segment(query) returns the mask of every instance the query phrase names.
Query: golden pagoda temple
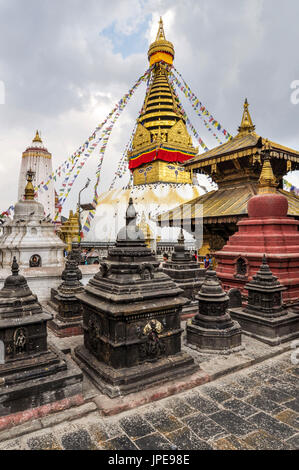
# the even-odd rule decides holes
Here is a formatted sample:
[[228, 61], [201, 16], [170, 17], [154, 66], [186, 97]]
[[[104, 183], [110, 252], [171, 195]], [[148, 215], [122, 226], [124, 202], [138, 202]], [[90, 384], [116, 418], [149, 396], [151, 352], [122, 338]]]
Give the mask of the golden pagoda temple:
[[190, 172], [184, 170], [180, 164], [198, 154], [198, 148], [193, 147], [192, 140], [187, 130], [185, 119], [177, 104], [176, 98], [168, 78], [167, 64], [172, 65], [174, 57], [174, 48], [171, 42], [166, 40], [161, 17], [156, 40], [150, 45], [148, 53], [149, 64], [153, 67], [152, 78], [143, 106], [141, 113], [137, 121], [137, 127], [132, 144], [132, 150], [128, 153], [129, 167], [133, 174], [134, 185], [162, 182], [185, 183], [192, 183]]
[[[209, 175], [219, 188], [194, 199], [191, 203], [191, 227], [203, 222], [203, 244], [199, 254], [205, 255], [208, 251], [220, 250], [237, 228], [236, 224], [243, 218], [247, 216], [247, 206], [248, 200], [262, 190], [263, 186], [269, 188], [269, 180], [271, 180], [271, 190], [284, 194], [288, 200], [288, 215], [299, 218], [299, 197], [292, 193], [283, 190], [283, 178], [288, 172], [299, 169], [299, 152], [264, 138], [257, 134], [248, 108], [249, 104], [246, 98], [244, 105], [242, 120], [237, 135], [227, 142], [189, 160], [183, 166], [194, 173]], [[170, 221], [173, 226], [181, 226], [183, 222], [183, 204], [176, 208], [159, 216], [159, 222], [162, 226]], [[264, 166], [265, 154], [269, 155], [270, 161]]]

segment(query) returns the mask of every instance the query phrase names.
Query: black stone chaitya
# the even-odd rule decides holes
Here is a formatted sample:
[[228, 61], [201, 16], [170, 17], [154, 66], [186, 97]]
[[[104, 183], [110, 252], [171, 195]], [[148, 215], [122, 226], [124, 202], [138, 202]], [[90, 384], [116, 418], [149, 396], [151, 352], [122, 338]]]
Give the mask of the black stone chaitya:
[[36, 297], [29, 288], [26, 279], [19, 272], [19, 267], [15, 258], [12, 267], [12, 274], [5, 281], [4, 286], [0, 291], [0, 416], [6, 415], [33, 408], [68, 397], [82, 394], [82, 383], [83, 377], [81, 372], [73, 362], [55, 348], [47, 344], [47, 322], [53, 317], [49, 314], [44, 312]]
[[215, 271], [208, 269], [206, 272], [206, 277], [197, 298], [199, 305], [199, 312], [187, 325], [186, 331], [187, 337], [187, 345], [191, 347], [195, 348], [201, 352], [227, 354], [241, 349], [241, 329], [239, 324], [235, 321], [233, 321], [227, 309], [228, 308], [229, 298], [222, 288]]
[[238, 321], [241, 326], [244, 333], [270, 345], [274, 346], [279, 344], [299, 337], [299, 316], [294, 312], [285, 308], [282, 304], [282, 293], [286, 288], [281, 285], [277, 278], [272, 273], [267, 262], [265, 254], [260, 269], [250, 282], [245, 285], [245, 288], [248, 292], [248, 304], [243, 308], [232, 308], [228, 310], [233, 318]]
[[78, 266], [81, 258], [81, 251], [79, 243], [72, 242], [72, 249], [67, 258], [64, 270], [61, 277], [63, 281], [57, 289], [52, 289], [51, 294], [51, 300], [49, 304], [56, 313], [55, 317], [49, 323], [50, 328], [58, 337], [65, 337], [83, 334], [82, 323], [82, 306], [79, 300], [76, 298], [76, 294], [81, 293], [84, 289], [83, 285], [80, 281], [82, 278], [82, 273]]
[[183, 232], [182, 228], [176, 245], [175, 245], [171, 260], [164, 262], [161, 270], [168, 275], [183, 289], [185, 297], [186, 297], [191, 301], [182, 308], [182, 316], [187, 317], [198, 313], [198, 301], [195, 300], [195, 296], [200, 289], [204, 281], [206, 270], [202, 268], [201, 269], [199, 264], [191, 259], [190, 251], [185, 249]]
[[167, 275], [158, 270], [159, 262], [145, 244], [143, 232], [136, 227], [136, 212], [131, 198], [126, 214], [126, 226], [119, 232], [115, 246], [109, 249], [107, 260], [101, 263], [99, 272], [90, 280], [83, 293], [78, 295], [83, 307], [84, 346], [75, 347], [75, 357], [83, 371], [87, 373], [97, 387], [104, 393], [112, 397], [142, 390], [146, 387], [193, 373], [197, 368], [192, 357], [181, 351], [181, 336], [183, 331], [180, 324], [180, 315], [182, 307], [188, 300], [181, 296], [182, 291]]

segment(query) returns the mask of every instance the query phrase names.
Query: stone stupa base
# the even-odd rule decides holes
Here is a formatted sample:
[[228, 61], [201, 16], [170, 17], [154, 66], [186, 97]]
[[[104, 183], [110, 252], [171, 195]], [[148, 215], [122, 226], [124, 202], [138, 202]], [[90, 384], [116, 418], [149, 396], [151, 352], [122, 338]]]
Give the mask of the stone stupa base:
[[241, 340], [242, 332], [240, 327], [237, 322], [233, 322], [231, 327], [223, 329], [207, 329], [190, 322], [187, 324], [186, 331], [186, 346], [203, 353], [214, 354], [230, 354], [241, 350], [245, 348], [241, 344]]
[[99, 361], [92, 355], [88, 351], [84, 346], [78, 346], [74, 351], [74, 359], [80, 367], [83, 372], [86, 373], [96, 387], [103, 393], [112, 398], [132, 393], [141, 391], [152, 386], [163, 383], [192, 374], [200, 368], [194, 363], [194, 359], [186, 353], [182, 352], [150, 362], [145, 362], [133, 367], [120, 369], [115, 369]]
[[83, 324], [82, 317], [70, 319], [67, 320], [63, 319], [57, 315], [54, 319], [48, 322], [48, 327], [57, 337], [61, 338], [82, 335], [83, 333]]
[[0, 417], [35, 408], [67, 398], [75, 396], [82, 396], [82, 390], [83, 374], [75, 364], [53, 346], [49, 345], [49, 350], [39, 355], [35, 355], [24, 358], [21, 365], [19, 359], [15, 361], [10, 361], [1, 366], [0, 379]]
[[241, 308], [229, 309], [231, 317], [239, 323], [242, 329], [243, 333], [259, 340], [271, 346], [276, 346], [282, 343], [295, 339], [299, 337], [299, 318], [298, 314], [290, 312], [290, 311], [285, 315], [274, 318], [266, 318], [246, 312]]

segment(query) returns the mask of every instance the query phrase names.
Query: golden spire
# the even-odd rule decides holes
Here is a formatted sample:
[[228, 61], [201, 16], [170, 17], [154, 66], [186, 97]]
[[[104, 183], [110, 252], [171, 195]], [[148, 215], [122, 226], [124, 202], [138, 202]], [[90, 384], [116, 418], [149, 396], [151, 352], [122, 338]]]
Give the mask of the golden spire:
[[264, 161], [259, 180], [259, 188], [258, 192], [259, 194], [270, 193], [274, 193], [276, 192], [276, 188], [278, 185], [277, 181], [274, 175], [271, 164], [270, 157], [267, 155]]
[[249, 105], [246, 97], [244, 104], [244, 107], [242, 119], [240, 127], [238, 128], [239, 134], [247, 134], [251, 133], [255, 130], [255, 126], [254, 126], [248, 109]]
[[160, 17], [159, 24], [158, 33], [157, 31], [156, 41], [161, 41], [166, 40], [164, 30], [162, 17]]
[[36, 130], [36, 134], [33, 140], [33, 142], [37, 142], [42, 143], [42, 141], [39, 134], [38, 130]]
[[24, 196], [25, 200], [34, 200], [35, 190], [34, 192], [34, 187], [32, 183], [33, 177], [34, 177], [34, 173], [32, 170], [28, 170], [26, 175], [27, 183], [25, 188], [25, 192]]
[[166, 40], [164, 30], [163, 24], [162, 17], [160, 17], [159, 25], [157, 34], [156, 39], [150, 46], [148, 52], [148, 57], [150, 64], [150, 66], [158, 62], [163, 61], [170, 65], [172, 65], [174, 57], [174, 47], [172, 43]]

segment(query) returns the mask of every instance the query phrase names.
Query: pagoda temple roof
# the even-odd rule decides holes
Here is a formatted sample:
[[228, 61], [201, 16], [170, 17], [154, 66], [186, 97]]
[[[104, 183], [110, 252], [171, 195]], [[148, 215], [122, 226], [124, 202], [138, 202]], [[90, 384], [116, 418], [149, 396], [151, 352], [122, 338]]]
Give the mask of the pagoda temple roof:
[[[202, 218], [205, 224], [231, 223], [235, 223], [243, 217], [248, 216], [247, 205], [250, 198], [258, 193], [256, 184], [247, 183], [236, 186], [221, 188], [217, 190], [209, 192], [191, 201], [191, 217], [198, 220]], [[158, 220], [162, 222], [172, 220], [174, 225], [180, 225], [182, 218], [186, 219], [183, 215], [184, 204], [158, 216]], [[282, 189], [278, 189], [277, 192], [282, 194], [287, 197], [289, 206], [288, 215], [293, 216], [299, 216], [299, 197]]]
[[227, 142], [193, 158], [187, 161], [184, 166], [190, 170], [202, 169], [214, 164], [217, 163], [240, 158], [253, 156], [262, 154], [260, 153], [268, 146], [270, 150], [270, 156], [275, 158], [287, 160], [295, 163], [291, 165], [293, 170], [299, 169], [299, 151], [290, 148], [262, 137], [255, 132], [255, 127], [252, 122], [248, 107], [249, 105], [246, 98], [244, 103], [244, 107], [242, 119], [238, 134]]

